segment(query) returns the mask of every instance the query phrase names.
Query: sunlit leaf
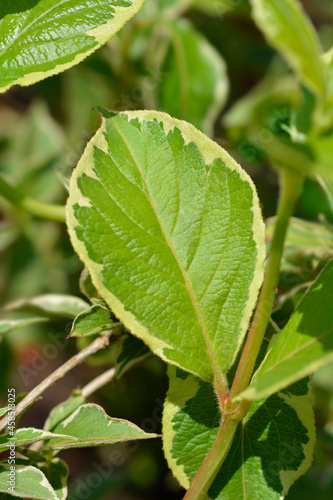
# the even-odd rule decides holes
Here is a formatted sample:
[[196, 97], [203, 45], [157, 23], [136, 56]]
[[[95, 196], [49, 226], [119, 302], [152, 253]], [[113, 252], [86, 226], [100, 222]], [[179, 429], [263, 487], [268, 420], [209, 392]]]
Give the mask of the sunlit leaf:
[[325, 92], [326, 83], [325, 80], [325, 69], [321, 58], [322, 51], [317, 33], [298, 0], [250, 0], [253, 11], [253, 16], [258, 26], [262, 31], [270, 44], [278, 50], [291, 66], [304, 84], [308, 85], [311, 90], [313, 90], [323, 96]]
[[89, 144], [71, 180], [70, 197], [67, 205], [68, 225], [73, 246], [89, 270], [94, 284], [115, 315], [129, 331], [146, 342], [151, 349], [165, 360], [191, 371], [207, 381], [221, 382], [221, 374], [226, 373], [236, 357], [244, 337], [262, 279], [265, 248], [263, 225], [256, 192], [249, 177], [225, 151], [190, 125], [158, 112], [131, 112], [114, 116], [106, 114], [102, 127]]
[[0, 92], [4, 92], [14, 84], [30, 85], [49, 76], [59, 73], [78, 63], [101, 46], [115, 34], [142, 6], [144, 0], [64, 0], [60, 2], [55, 2], [51, 0], [2, 0], [0, 7]]

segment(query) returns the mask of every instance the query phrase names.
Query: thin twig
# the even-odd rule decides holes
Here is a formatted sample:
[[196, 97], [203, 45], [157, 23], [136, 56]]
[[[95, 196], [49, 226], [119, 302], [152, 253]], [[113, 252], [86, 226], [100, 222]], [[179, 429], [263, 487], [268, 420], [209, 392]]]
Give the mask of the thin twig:
[[114, 378], [115, 372], [115, 368], [113, 367], [94, 379], [92, 381], [82, 388], [81, 393], [86, 400], [89, 396], [108, 383]]
[[[85, 348], [57, 369], [30, 392], [28, 394], [16, 407], [15, 412], [16, 417], [19, 415], [30, 406], [50, 387], [57, 381], [83, 361], [100, 350], [106, 348], [109, 343], [109, 338], [112, 333], [112, 331], [98, 338]], [[0, 431], [4, 430], [8, 423], [8, 415], [0, 423]]]
[[[86, 399], [100, 388], [110, 382], [113, 378], [115, 374], [115, 368], [113, 367], [94, 379], [81, 389], [81, 394]], [[37, 452], [41, 450], [43, 446], [43, 441], [39, 441], [34, 443], [30, 446], [29, 450], [35, 451]]]

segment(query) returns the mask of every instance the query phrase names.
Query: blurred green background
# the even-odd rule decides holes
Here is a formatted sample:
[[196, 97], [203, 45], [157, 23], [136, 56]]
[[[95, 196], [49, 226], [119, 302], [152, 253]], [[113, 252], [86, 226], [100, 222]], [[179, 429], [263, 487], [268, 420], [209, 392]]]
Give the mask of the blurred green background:
[[[295, 96], [295, 84], [285, 64], [267, 44], [251, 19], [249, 4], [244, 0], [200, 0], [167, 2], [159, 0], [147, 0], [144, 9], [116, 36], [101, 49], [78, 66], [28, 88], [15, 87], [0, 97], [0, 169], [5, 178], [28, 195], [47, 202], [64, 204], [66, 200], [68, 179], [87, 142], [99, 126], [98, 105], [117, 111], [128, 109], [157, 109], [193, 123], [227, 149], [249, 173], [256, 184], [265, 218], [275, 215], [278, 189], [277, 174], [267, 163], [264, 134], [261, 139], [262, 149], [253, 138], [253, 122], [266, 123], [263, 129], [278, 135], [285, 134], [283, 125], [288, 125]], [[64, 225], [36, 220], [0, 200], [0, 295], [3, 306], [14, 299], [48, 293], [64, 293], [81, 296], [78, 281], [83, 266], [72, 250]], [[159, 439], [141, 443], [135, 450], [130, 445], [118, 446], [118, 455], [111, 447], [61, 452], [71, 468], [69, 498], [103, 500], [176, 500], [182, 498], [183, 492], [168, 470]], [[8, 387], [15, 386], [18, 392], [26, 392], [77, 351], [76, 340], [66, 340], [71, 324], [62, 320], [17, 330], [1, 339], [0, 361], [1, 365], [0, 401], [5, 406]], [[161, 408], [168, 385], [165, 366], [159, 359], [152, 357], [130, 371], [116, 384], [109, 384], [91, 399], [103, 406], [109, 415], [127, 419], [151, 432], [161, 432]], [[318, 432], [316, 451], [312, 467], [290, 490], [287, 500], [333, 499], [333, 365], [328, 365], [313, 377], [314, 402]], [[277, 304], [273, 317], [279, 327], [284, 324], [308, 283], [312, 281], [332, 252], [332, 245], [324, 249], [298, 250], [285, 255]], [[83, 385], [109, 367], [108, 355], [96, 356], [85, 366], [78, 368], [55, 386], [22, 417], [21, 425], [42, 426], [51, 408], [68, 397], [71, 390]], [[333, 214], [330, 200], [317, 182], [307, 180], [295, 215], [303, 220], [321, 222], [332, 235]], [[303, 4], [319, 32], [323, 46], [327, 49], [333, 45], [333, 3], [329, 0], [304, 0]], [[249, 96], [249, 105], [234, 107], [244, 96]]]

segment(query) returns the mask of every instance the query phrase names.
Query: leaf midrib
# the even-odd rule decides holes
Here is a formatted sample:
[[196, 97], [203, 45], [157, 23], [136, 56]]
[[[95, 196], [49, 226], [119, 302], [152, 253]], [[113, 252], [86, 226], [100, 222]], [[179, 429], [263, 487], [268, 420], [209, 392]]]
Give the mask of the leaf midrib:
[[[152, 208], [158, 223], [165, 238], [166, 242], [170, 249], [181, 272], [193, 307], [206, 345], [208, 355], [211, 362], [214, 378], [214, 384], [221, 389], [225, 388], [226, 383], [221, 373], [214, 353], [213, 346], [209, 338], [205, 323], [201, 313], [199, 305], [196, 300], [189, 280], [186, 272], [180, 260], [171, 240], [164, 227], [154, 203], [148, 184], [140, 168], [138, 163], [133, 155], [127, 142], [114, 120], [112, 120], [115, 128], [122, 139], [131, 157], [139, 172], [147, 191], [148, 200]], [[145, 137], [141, 131], [142, 138], [145, 145], [145, 155], [147, 159], [147, 150]], [[175, 168], [177, 169], [176, 163]]]

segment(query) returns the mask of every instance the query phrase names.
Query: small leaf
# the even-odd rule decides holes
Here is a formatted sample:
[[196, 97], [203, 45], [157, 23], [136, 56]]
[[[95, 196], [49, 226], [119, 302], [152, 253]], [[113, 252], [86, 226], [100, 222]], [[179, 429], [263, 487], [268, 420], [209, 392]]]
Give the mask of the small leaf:
[[68, 492], [67, 485], [67, 481], [69, 473], [69, 468], [65, 461], [58, 458], [53, 458], [52, 461], [47, 464], [47, 466], [41, 466], [40, 469], [43, 472], [53, 488], [59, 500], [66, 500]]
[[326, 83], [325, 80], [325, 69], [321, 58], [322, 51], [316, 31], [310, 20], [306, 15], [299, 1], [297, 0], [250, 0], [253, 11], [253, 16], [258, 26], [262, 31], [270, 44], [280, 52], [300, 78], [302, 82], [312, 90], [324, 97]]
[[74, 320], [70, 334], [70, 337], [76, 337], [87, 336], [104, 332], [109, 331], [114, 327], [118, 327], [122, 323], [116, 322], [112, 315], [111, 311], [96, 305], [93, 305], [90, 309], [79, 314]]
[[7, 221], [1, 221], [0, 224], [0, 252], [2, 252], [7, 249], [10, 245], [16, 241], [19, 235], [19, 231], [17, 226], [12, 220], [11, 222]]
[[[35, 467], [31, 466], [18, 465], [12, 466], [4, 462], [0, 462], [0, 492], [9, 493], [15, 497], [44, 500], [58, 500], [58, 497], [44, 474], [40, 470]], [[9, 482], [9, 474], [12, 469], [9, 468], [14, 466], [14, 475], [15, 479], [13, 488], [11, 490], [11, 485]]]
[[64, 0], [58, 3], [51, 0], [2, 0], [0, 7], [0, 67], [2, 68], [0, 78], [0, 92], [4, 92], [14, 84], [30, 85], [49, 76], [59, 73], [77, 64], [111, 38], [141, 7], [145, 0]]
[[3, 407], [5, 408], [1, 408], [0, 411], [0, 417], [4, 416], [9, 410], [9, 407]]
[[38, 314], [50, 317], [61, 317], [73, 319], [80, 313], [89, 309], [89, 304], [81, 299], [77, 297], [69, 295], [53, 294], [45, 294], [29, 299], [21, 299], [11, 303], [6, 306], [6, 310], [14, 311], [18, 311]]
[[85, 399], [82, 395], [80, 391], [74, 391], [71, 395], [66, 401], [62, 402], [53, 408], [50, 413], [44, 425], [44, 430], [46, 431], [53, 432], [55, 427], [68, 417], [80, 406], [85, 403]]
[[94, 285], [93, 284], [89, 273], [87, 269], [85, 268], [84, 268], [81, 274], [79, 283], [80, 289], [83, 295], [90, 299], [94, 297], [98, 297], [98, 292]]
[[[38, 429], [32, 428], [19, 428], [15, 433], [13, 438], [10, 434], [0, 435], [0, 452], [10, 447], [13, 443], [17, 446], [22, 446], [54, 437], [56, 436], [52, 433]], [[59, 438], [67, 439], [67, 435], [57, 435], [58, 439]]]
[[135, 425], [125, 420], [113, 418], [109, 417], [100, 406], [93, 404], [84, 404], [75, 410], [68, 418], [57, 425], [54, 429], [54, 433], [64, 435], [68, 435], [68, 439], [58, 438], [53, 438], [46, 442], [44, 448], [60, 449], [84, 447], [94, 446], [98, 446], [133, 440], [154, 438], [159, 436], [155, 434], [148, 434]]
[[0, 336], [6, 333], [8, 333], [16, 329], [31, 325], [36, 323], [43, 322], [47, 321], [47, 318], [43, 317], [33, 316], [30, 315], [23, 318], [17, 319], [1, 319], [0, 322]]
[[146, 1], [140, 12], [139, 16], [141, 17], [150, 18], [156, 21], [156, 19], [161, 18], [165, 21], [179, 17], [181, 14], [189, 8], [193, 0], [160, 0], [157, 2], [154, 0]]
[[148, 357], [151, 353], [149, 349], [141, 340], [129, 334], [122, 337], [119, 341], [119, 348], [115, 368], [115, 377], [118, 379], [133, 366]]
[[324, 269], [304, 297], [288, 322], [279, 335], [273, 338], [266, 357], [256, 373], [251, 384], [244, 392], [237, 396], [236, 400], [246, 399], [252, 401], [261, 399], [309, 375], [321, 367], [333, 361], [333, 260]]
[[265, 249], [264, 230], [257, 196], [252, 182], [247, 175], [225, 151], [189, 124], [157, 112], [132, 112], [104, 117], [103, 125], [89, 144], [71, 179], [70, 195], [67, 206], [67, 221], [72, 244], [89, 271], [95, 286], [112, 311], [128, 330], [148, 344], [152, 351], [167, 361], [194, 373], [205, 380], [221, 382], [221, 371], [224, 375], [233, 363], [241, 346], [262, 280]]
[[[285, 243], [285, 248], [301, 252], [303, 254], [309, 254], [317, 256], [319, 259], [333, 253], [333, 231], [322, 224], [307, 221], [293, 217], [290, 220]], [[266, 233], [269, 240], [272, 240], [274, 230], [276, 221], [276, 217], [272, 217], [266, 220]]]
[[164, 76], [158, 88], [159, 108], [177, 118], [188, 121], [208, 134], [212, 134], [214, 122], [226, 101], [229, 87], [225, 64], [221, 56], [209, 42], [185, 20], [181, 19], [169, 23], [168, 28], [171, 40], [171, 45], [162, 69]]
[[[303, 381], [284, 392], [274, 395], [263, 401], [252, 404], [248, 414], [238, 427], [230, 450], [208, 493], [211, 500], [282, 500], [292, 483], [307, 470], [311, 463], [315, 439], [315, 428], [311, 397], [309, 393], [308, 381]], [[164, 408], [163, 423], [164, 450], [169, 465], [173, 473], [183, 487], [188, 488], [212, 445], [217, 433], [220, 419], [220, 414], [213, 388], [210, 384], [201, 382], [193, 376], [169, 366], [170, 386]]]

